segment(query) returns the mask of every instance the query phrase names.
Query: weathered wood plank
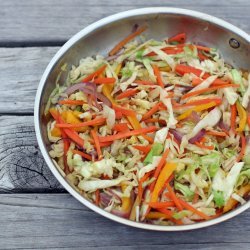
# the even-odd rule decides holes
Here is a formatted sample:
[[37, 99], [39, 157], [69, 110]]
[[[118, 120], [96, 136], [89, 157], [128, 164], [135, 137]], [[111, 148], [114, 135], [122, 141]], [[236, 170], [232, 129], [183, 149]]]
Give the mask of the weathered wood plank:
[[[74, 248], [89, 249], [93, 248], [104, 249], [140, 249], [152, 249], [152, 247], [175, 249], [192, 249], [196, 248], [201, 249], [249, 249], [250, 240], [249, 235], [250, 227], [248, 221], [250, 214], [250, 210], [229, 221], [212, 227], [194, 231], [174, 233], [158, 232], [154, 232], [131, 228], [113, 222], [93, 212], [78, 202], [68, 194], [0, 194], [0, 209], [1, 213], [0, 220], [1, 228], [0, 233], [1, 249], [15, 249], [26, 248], [45, 249]], [[237, 234], [235, 230], [237, 227]]]
[[61, 43], [80, 30], [89, 24], [99, 19], [114, 13], [131, 9], [138, 8], [156, 6], [161, 6], [178, 7], [202, 11], [211, 14], [229, 21], [245, 30], [245, 31], [250, 32], [249, 20], [250, 2], [246, 0], [241, 0], [237, 1], [229, 0], [214, 1], [206, 0], [202, 1], [196, 0], [188, 1], [182, 0], [170, 1], [164, 2], [160, 0], [149, 1], [145, 0], [135, 1], [131, 0], [123, 1], [105, 0], [101, 1], [95, 0], [85, 0], [84, 2], [80, 0], [54, 0], [34, 1], [30, 0], [26, 1], [12, 0], [10, 1], [0, 0], [0, 29], [1, 31], [0, 44], [4, 45], [25, 44], [41, 42], [42, 44]]
[[33, 120], [33, 116], [1, 116], [0, 119], [0, 192], [40, 192], [44, 191], [49, 192], [49, 191], [58, 192], [63, 190], [46, 165], [40, 152], [36, 141]]
[[58, 47], [41, 47], [39, 48], [34, 47], [30, 48], [0, 48], [0, 96], [0, 113], [33, 113], [35, 96], [37, 87], [43, 72], [51, 59], [58, 49]]

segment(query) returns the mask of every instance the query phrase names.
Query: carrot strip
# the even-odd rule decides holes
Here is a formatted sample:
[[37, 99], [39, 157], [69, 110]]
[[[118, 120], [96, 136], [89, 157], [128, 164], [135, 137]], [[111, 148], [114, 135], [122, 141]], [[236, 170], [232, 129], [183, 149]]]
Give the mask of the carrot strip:
[[220, 137], [225, 137], [228, 135], [224, 132], [221, 132], [213, 130], [209, 130], [211, 131], [206, 131], [206, 134], [209, 135]]
[[129, 97], [133, 96], [139, 92], [139, 90], [135, 89], [129, 89], [116, 96], [117, 101], [118, 100]]
[[193, 199], [192, 202], [192, 204], [196, 204], [197, 203], [199, 199], [199, 195], [196, 189], [196, 193], [195, 191]]
[[94, 78], [102, 73], [104, 73], [102, 72], [106, 69], [107, 65], [103, 65], [94, 72], [87, 76], [83, 79], [82, 78], [82, 82], [86, 82], [90, 81]]
[[209, 58], [203, 54], [202, 53], [198, 51], [198, 56], [201, 61], [207, 60]]
[[155, 85], [155, 83], [150, 81], [142, 80], [136, 80], [133, 82], [138, 84], [145, 85]]
[[144, 153], [144, 154], [148, 154], [151, 149], [152, 146], [150, 145], [145, 146], [139, 145], [133, 145], [134, 148]]
[[100, 147], [105, 147], [109, 146], [114, 142], [100, 142]]
[[129, 128], [127, 123], [118, 123], [120, 124], [115, 124], [113, 128], [113, 130], [121, 132], [124, 131], [129, 131]]
[[138, 129], [130, 131], [117, 133], [118, 134], [108, 136], [100, 137], [99, 138], [100, 142], [114, 141], [115, 140], [123, 139], [128, 137], [135, 136], [139, 135], [153, 132], [157, 130], [157, 127], [153, 126], [150, 126], [150, 127]]
[[168, 39], [168, 43], [174, 42], [185, 43], [186, 39], [186, 34], [185, 33], [181, 33], [179, 34], [178, 34]]
[[172, 201], [168, 201], [164, 202], [149, 202], [149, 206], [156, 209], [159, 208], [163, 208], [174, 207], [175, 205], [176, 204]]
[[236, 132], [236, 123], [237, 111], [236, 104], [230, 106], [231, 114], [230, 122], [231, 128], [234, 133]]
[[173, 217], [165, 214], [166, 213], [158, 212], [150, 212], [144, 217], [147, 219], [163, 219], [161, 218], [165, 219], [169, 219]]
[[110, 56], [113, 56], [114, 55], [126, 44], [137, 36], [139, 35], [146, 30], [146, 28], [148, 27], [144, 26], [137, 29], [137, 30], [129, 35], [118, 43], [109, 53]]
[[237, 158], [237, 162], [242, 161], [240, 160], [244, 157], [246, 149], [246, 139], [244, 135], [245, 134], [242, 134], [240, 135], [241, 139], [241, 151], [238, 157]]
[[63, 128], [76, 128], [88, 126], [99, 125], [103, 124], [106, 120], [106, 118], [95, 118], [95, 119], [85, 122], [75, 124], [71, 124], [63, 123], [56, 124], [56, 127]]
[[226, 85], [221, 85], [213, 87], [210, 87], [206, 88], [191, 92], [189, 92], [185, 94], [180, 98], [183, 99], [184, 99], [194, 96], [204, 93], [220, 89], [225, 88], [234, 87], [232, 88], [237, 88], [240, 86], [236, 84], [224, 84]]
[[73, 150], [71, 151], [75, 154], [77, 154], [88, 160], [92, 161], [92, 159], [91, 155], [89, 155], [85, 153], [78, 150]]
[[[183, 75], [187, 73], [192, 73], [199, 77], [203, 74], [202, 70], [195, 68], [194, 67], [180, 64], [178, 64], [177, 66], [176, 64], [175, 70], [178, 74]], [[204, 73], [203, 76], [203, 78], [207, 78], [211, 75], [208, 73]]]
[[57, 102], [61, 105], [82, 105], [86, 103], [87, 102], [85, 102], [81, 100], [76, 100], [64, 99], [66, 100], [61, 100]]
[[135, 111], [128, 109], [123, 108], [118, 106], [113, 105], [113, 107], [115, 111], [116, 112], [120, 112], [124, 115], [128, 116], [132, 116], [136, 115]]
[[157, 82], [160, 87], [164, 88], [164, 82], [163, 82], [159, 68], [155, 65], [153, 65], [154, 74], [155, 74], [157, 81]]
[[221, 104], [222, 100], [219, 98], [206, 98], [204, 99], [197, 100], [195, 101], [191, 101], [184, 104], [174, 104], [173, 107], [175, 109], [177, 109], [182, 108], [180, 109], [187, 107], [200, 105], [209, 103], [213, 102], [217, 105]]
[[108, 78], [103, 77], [100, 77], [96, 78], [93, 82], [96, 84], [113, 84], [117, 81], [116, 80], [115, 78], [110, 78], [106, 77]]
[[192, 206], [186, 202], [180, 199], [179, 200], [179, 201], [182, 206], [183, 207], [198, 215], [202, 218], [206, 220], [209, 220], [210, 219], [209, 216], [208, 216], [202, 212], [196, 209]]
[[154, 114], [159, 111], [160, 106], [161, 102], [157, 104], [152, 107], [148, 112], [143, 115], [141, 120], [143, 121], [149, 118]]
[[206, 52], [210, 52], [211, 48], [205, 46], [195, 45], [195, 47], [199, 50], [205, 51]]
[[183, 209], [179, 201], [179, 200], [176, 195], [174, 191], [169, 184], [168, 182], [166, 185], [166, 187], [169, 193], [171, 198], [175, 204], [179, 211], [182, 211]]
[[209, 146], [202, 144], [198, 142], [195, 142], [195, 145], [203, 149], [213, 150], [214, 148], [214, 146]]
[[102, 157], [102, 153], [98, 137], [97, 132], [95, 130], [91, 130], [91, 134], [93, 138], [97, 152], [98, 155], [98, 159], [101, 160], [103, 156]]
[[99, 206], [100, 200], [100, 191], [98, 188], [95, 192], [95, 203], [98, 207]]
[[172, 218], [174, 214], [175, 213], [167, 209], [161, 208], [157, 208], [157, 210], [166, 215], [170, 218]]
[[[224, 81], [218, 78], [214, 80], [214, 81], [211, 85], [211, 86], [215, 86], [228, 84], [231, 82], [227, 81]], [[198, 78], [193, 78], [192, 83], [193, 86], [196, 86], [203, 82], [205, 80]]]

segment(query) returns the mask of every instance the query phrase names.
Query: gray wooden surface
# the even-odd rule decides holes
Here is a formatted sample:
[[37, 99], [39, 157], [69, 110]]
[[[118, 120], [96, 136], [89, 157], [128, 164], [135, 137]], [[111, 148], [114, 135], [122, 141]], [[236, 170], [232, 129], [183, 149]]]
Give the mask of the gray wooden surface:
[[47, 64], [58, 49], [69, 37], [90, 23], [110, 14], [134, 8], [156, 6], [166, 6], [187, 8], [202, 11], [222, 18], [240, 27], [250, 33], [250, 0], [231, 1], [197, 0], [188, 1], [184, 0], [167, 1], [157, 0], [147, 1], [83, 0], [55, 0], [51, 1], [47, 0], [40, 1], [36, 0], [0, 0], [0, 226], [0, 249], [57, 249], [61, 248], [72, 249], [76, 248], [85, 249], [95, 248], [100, 249], [150, 249], [154, 248], [167, 249], [250, 249], [250, 227], [249, 222], [250, 210], [227, 222], [208, 228], [190, 232], [171, 233], [151, 232], [127, 227], [108, 220], [94, 213], [71, 197], [60, 185], [55, 179], [44, 162], [37, 145], [33, 123], [33, 108], [36, 89], [40, 78]]

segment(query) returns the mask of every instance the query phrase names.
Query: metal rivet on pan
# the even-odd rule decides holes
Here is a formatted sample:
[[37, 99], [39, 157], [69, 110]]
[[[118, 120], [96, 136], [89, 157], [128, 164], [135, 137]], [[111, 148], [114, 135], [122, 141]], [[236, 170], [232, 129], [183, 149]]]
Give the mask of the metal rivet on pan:
[[240, 47], [240, 45], [239, 41], [235, 40], [237, 39], [232, 38], [229, 40], [229, 44], [232, 48], [236, 49]]

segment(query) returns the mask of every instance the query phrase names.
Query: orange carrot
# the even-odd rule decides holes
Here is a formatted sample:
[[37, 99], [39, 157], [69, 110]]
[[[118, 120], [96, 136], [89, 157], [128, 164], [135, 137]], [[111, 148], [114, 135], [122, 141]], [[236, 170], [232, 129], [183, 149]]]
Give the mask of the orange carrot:
[[146, 128], [136, 129], [131, 131], [116, 133], [118, 134], [108, 136], [100, 137], [99, 138], [100, 142], [104, 142], [117, 140], [122, 139], [133, 136], [137, 136], [139, 135], [153, 132], [157, 130], [157, 127], [153, 126], [150, 126]]
[[133, 96], [139, 92], [139, 90], [137, 89], [129, 89], [116, 96], [117, 101], [118, 100], [129, 97]]
[[96, 84], [113, 84], [117, 81], [116, 80], [115, 78], [110, 78], [106, 77], [108, 78], [103, 77], [100, 77], [96, 78], [93, 82]]
[[[160, 49], [167, 54], [172, 55], [178, 54], [183, 52], [183, 48], [167, 47]], [[148, 56], [155, 56], [156, 54], [156, 53], [152, 51], [153, 52], [149, 52], [148, 54], [145, 55]]]
[[127, 123], [118, 123], [120, 124], [115, 124], [113, 128], [113, 130], [120, 132], [127, 131], [129, 131], [129, 128]]
[[172, 201], [167, 201], [165, 202], [149, 202], [149, 206], [153, 208], [163, 208], [174, 207], [175, 205], [176, 204]]
[[225, 137], [228, 135], [224, 132], [221, 132], [213, 130], [209, 130], [211, 131], [206, 131], [206, 134], [209, 135], [220, 137]]
[[181, 97], [181, 99], [185, 99], [190, 97], [200, 95], [200, 94], [208, 92], [213, 91], [224, 88], [228, 88], [230, 87], [237, 88], [240, 86], [236, 84], [224, 84], [226, 85], [221, 85], [213, 87], [210, 87], [206, 88], [191, 92], [189, 92], [185, 94]]
[[100, 147], [105, 147], [109, 146], [114, 142], [100, 142]]
[[98, 188], [95, 192], [95, 203], [98, 207], [99, 206], [100, 200], [100, 192]]
[[146, 173], [139, 181], [138, 186], [138, 194], [139, 202], [141, 201], [143, 194], [143, 183], [148, 179], [152, 172], [150, 172]]
[[[201, 76], [202, 72], [202, 70], [195, 68], [194, 67], [181, 64], [177, 64], [179, 65], [176, 65], [175, 70], [178, 74], [183, 75], [187, 73], [192, 73], [199, 77]], [[203, 75], [203, 79], [204, 77], [205, 79], [209, 77], [211, 75], [208, 73], [204, 73]]]
[[77, 154], [81, 156], [86, 159], [91, 161], [92, 159], [91, 155], [89, 155], [81, 151], [77, 150], [73, 150], [71, 151], [75, 154]]
[[95, 119], [85, 122], [74, 124], [68, 124], [64, 123], [56, 124], [56, 127], [63, 128], [76, 128], [88, 126], [99, 125], [103, 124], [106, 120], [106, 118], [95, 118]]
[[109, 53], [110, 56], [112, 56], [116, 54], [122, 47], [130, 41], [134, 39], [135, 37], [139, 35], [146, 30], [146, 28], [148, 27], [144, 26], [137, 29], [137, 30], [129, 35], [118, 43]]
[[197, 45], [194, 46], [199, 50], [205, 51], [206, 52], [210, 52], [211, 48], [203, 46]]
[[183, 108], [191, 106], [195, 106], [205, 104], [212, 102], [214, 102], [218, 105], [221, 104], [222, 100], [219, 98], [204, 98], [206, 99], [202, 99], [194, 101], [190, 101], [184, 104], [174, 104], [173, 107], [175, 109]]
[[152, 144], [154, 141], [155, 140], [151, 137], [144, 134], [141, 136], [150, 143]]
[[234, 133], [236, 132], [236, 123], [237, 111], [236, 104], [230, 106], [231, 114], [230, 122], [231, 128]]
[[78, 133], [69, 129], [66, 129], [65, 127], [64, 131], [66, 135], [78, 145], [81, 147], [85, 146], [84, 145], [84, 141], [78, 134]]
[[198, 56], [201, 61], [207, 60], [209, 58], [203, 54], [202, 53], [198, 51]]
[[99, 75], [106, 69], [107, 65], [104, 65], [99, 68], [94, 72], [89, 75], [83, 79], [82, 78], [82, 82], [86, 82], [90, 81], [94, 78]]
[[195, 142], [195, 145], [203, 149], [213, 150], [214, 148], [214, 146], [209, 146], [202, 144], [198, 142]]
[[206, 220], [209, 220], [210, 219], [209, 216], [208, 216], [202, 212], [198, 210], [186, 202], [180, 199], [179, 200], [179, 201], [183, 208], [185, 208], [190, 211], [196, 214], [202, 218]]
[[199, 195], [197, 191], [197, 189], [195, 193], [194, 192], [194, 196], [192, 202], [194, 204], [196, 204], [197, 203], [199, 199]]
[[143, 121], [149, 118], [154, 114], [159, 111], [159, 109], [161, 102], [155, 105], [147, 112], [143, 115], [141, 120]]
[[186, 34], [185, 33], [182, 33], [178, 34], [168, 39], [168, 43], [175, 42], [181, 43], [185, 43], [186, 39]]
[[91, 130], [91, 134], [93, 138], [97, 152], [98, 155], [98, 159], [101, 160], [103, 156], [102, 153], [99, 141], [98, 136], [95, 130]]
[[136, 83], [140, 85], [140, 84], [143, 85], [155, 85], [155, 83], [150, 81], [142, 80], [135, 80], [134, 83]]
[[133, 145], [134, 148], [144, 153], [144, 154], [148, 154], [151, 149], [151, 145], [144, 146], [140, 145]]
[[161, 212], [162, 213], [163, 213], [168, 216], [170, 217], [168, 218], [172, 218], [174, 214], [174, 212], [164, 208], [157, 208], [157, 210]]
[[157, 65], [153, 65], [154, 74], [155, 74], [157, 81], [158, 85], [163, 88], [164, 88], [164, 82], [163, 82], [159, 68], [158, 69]]
[[174, 191], [169, 184], [168, 182], [166, 185], [166, 187], [169, 193], [171, 198], [175, 204], [179, 211], [182, 211], [183, 209], [179, 201], [179, 200], [176, 195]]
[[120, 112], [124, 115], [128, 116], [132, 116], [136, 115], [135, 111], [128, 109], [123, 108], [115, 105], [113, 105], [113, 110], [114, 108], [115, 112]]
[[[218, 79], [215, 79], [213, 83], [212, 82], [211, 86], [215, 86], [229, 84], [230, 82], [231, 81], [226, 81], [216, 78]], [[193, 86], [196, 86], [203, 82], [205, 80], [198, 78], [193, 78], [192, 83]]]
[[76, 100], [64, 99], [66, 100], [61, 100], [57, 102], [61, 105], [82, 105], [86, 103], [87, 102], [85, 102], [81, 100]]
[[240, 160], [244, 157], [246, 149], [246, 139], [244, 135], [245, 134], [242, 134], [240, 135], [241, 139], [241, 151], [238, 157], [237, 158], [237, 162], [242, 161]]

